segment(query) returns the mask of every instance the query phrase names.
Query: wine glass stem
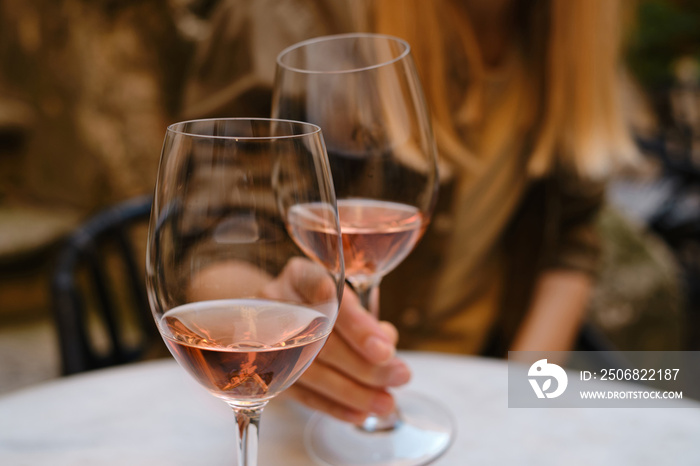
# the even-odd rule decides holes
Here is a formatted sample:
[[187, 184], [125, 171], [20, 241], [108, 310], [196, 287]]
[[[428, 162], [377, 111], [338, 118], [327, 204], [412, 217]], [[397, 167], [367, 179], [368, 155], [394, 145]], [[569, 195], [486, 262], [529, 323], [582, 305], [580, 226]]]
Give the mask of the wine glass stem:
[[231, 406], [235, 414], [238, 429], [237, 436], [237, 444], [238, 466], [257, 466], [259, 429], [260, 417], [263, 409], [266, 403], [249, 407]]
[[[379, 288], [380, 280], [374, 281], [355, 281], [350, 283], [357, 294], [363, 307], [369, 311], [375, 318], [379, 318]], [[367, 432], [383, 432], [390, 431], [398, 427], [402, 423], [398, 407], [391, 413], [384, 416], [379, 416], [371, 413], [359, 427]]]
[[352, 286], [359, 298], [361, 305], [371, 313], [375, 318], [379, 318], [379, 288], [380, 280], [374, 281], [351, 281]]

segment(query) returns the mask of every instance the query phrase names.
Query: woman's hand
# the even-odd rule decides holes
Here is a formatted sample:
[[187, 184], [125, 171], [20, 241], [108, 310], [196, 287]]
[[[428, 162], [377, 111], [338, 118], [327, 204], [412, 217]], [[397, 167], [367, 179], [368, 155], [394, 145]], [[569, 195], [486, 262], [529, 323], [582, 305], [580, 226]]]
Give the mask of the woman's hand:
[[386, 389], [402, 385], [409, 381], [411, 374], [406, 364], [395, 356], [395, 347], [398, 337], [396, 329], [389, 322], [380, 322], [361, 306], [358, 298], [352, 290], [346, 286], [338, 317], [334, 329], [319, 356], [296, 383], [285, 392], [284, 396], [290, 397], [313, 409], [324, 412], [341, 420], [359, 424], [371, 413], [382, 415], [391, 413], [395, 407], [393, 399]]
[[[395, 407], [393, 399], [386, 391], [387, 387], [395, 387], [407, 383], [410, 378], [410, 372], [407, 366], [395, 356], [398, 333], [391, 323], [380, 322], [362, 307], [357, 295], [346, 285], [335, 326], [324, 347], [316, 359], [296, 383], [281, 396], [290, 397], [313, 409], [324, 412], [342, 420], [359, 424], [371, 413], [382, 415], [391, 413]], [[318, 303], [327, 301], [335, 295], [335, 287], [322, 267], [307, 260], [291, 260], [279, 276], [264, 287], [263, 294], [274, 299], [292, 298], [301, 302]]]

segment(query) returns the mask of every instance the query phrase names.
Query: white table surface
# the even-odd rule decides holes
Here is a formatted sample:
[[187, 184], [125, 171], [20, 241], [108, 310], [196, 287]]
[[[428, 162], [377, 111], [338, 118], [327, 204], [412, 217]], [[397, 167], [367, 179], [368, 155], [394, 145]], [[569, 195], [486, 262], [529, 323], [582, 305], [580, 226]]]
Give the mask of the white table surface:
[[[100, 466], [105, 465], [234, 465], [234, 420], [229, 408], [202, 389], [173, 360], [161, 360], [73, 376], [0, 397], [0, 465]], [[433, 464], [446, 466], [487, 465], [651, 465], [700, 465], [700, 404], [688, 401], [689, 408], [671, 409], [646, 408], [590, 409], [515, 409], [507, 407], [507, 363], [479, 358], [418, 353], [402, 353], [415, 373], [410, 390], [426, 393], [451, 405], [458, 427], [457, 437], [449, 451]], [[259, 462], [261, 466], [299, 466], [312, 464], [303, 447], [303, 429], [310, 412], [294, 404], [278, 400], [270, 403], [262, 417]]]

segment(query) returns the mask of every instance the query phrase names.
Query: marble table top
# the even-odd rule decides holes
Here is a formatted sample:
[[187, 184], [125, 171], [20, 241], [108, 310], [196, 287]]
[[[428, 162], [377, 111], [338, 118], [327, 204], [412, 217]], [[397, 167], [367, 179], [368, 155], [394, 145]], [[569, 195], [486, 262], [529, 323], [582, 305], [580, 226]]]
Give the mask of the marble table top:
[[[173, 361], [166, 359], [72, 376], [0, 397], [0, 465], [94, 465], [230, 465], [235, 463], [233, 415], [228, 407], [201, 388]], [[545, 409], [521, 409], [507, 408], [507, 364], [501, 361], [471, 357], [409, 352], [403, 355], [415, 373], [408, 389], [429, 395], [449, 405], [457, 423], [457, 437], [447, 453], [436, 461], [435, 465], [636, 465], [700, 465], [700, 404], [687, 400], [687, 408]], [[311, 413], [292, 402], [273, 400], [262, 415], [259, 465], [312, 465], [304, 449], [302, 438], [304, 427]]]

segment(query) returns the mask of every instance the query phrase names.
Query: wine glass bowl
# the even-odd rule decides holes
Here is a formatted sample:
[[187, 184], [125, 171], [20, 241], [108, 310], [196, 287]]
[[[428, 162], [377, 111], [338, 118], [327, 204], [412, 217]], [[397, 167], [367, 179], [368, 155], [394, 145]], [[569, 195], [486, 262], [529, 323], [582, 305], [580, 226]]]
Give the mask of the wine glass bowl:
[[436, 150], [424, 99], [408, 43], [394, 37], [376, 34], [343, 34], [312, 39], [289, 47], [278, 56], [276, 80], [273, 95], [272, 117], [299, 119], [317, 124], [323, 128], [335, 187], [342, 230], [347, 280], [353, 285], [365, 305], [369, 304], [368, 293], [409, 254], [424, 232], [434, 208], [437, 191], [437, 167]]
[[[334, 324], [342, 294], [344, 271], [336, 203], [327, 157], [319, 127], [307, 123], [264, 119], [215, 119], [177, 123], [167, 128], [156, 184], [147, 251], [147, 287], [152, 311], [161, 335], [176, 360], [200, 385], [235, 409], [239, 431], [239, 464], [254, 466], [257, 454], [257, 421], [265, 404], [297, 380], [321, 349]], [[298, 205], [318, 206], [317, 222], [323, 222], [323, 234], [305, 242], [296, 237], [290, 219]], [[248, 436], [250, 425], [256, 430]]]
[[[435, 205], [438, 186], [437, 155], [428, 112], [409, 44], [399, 38], [378, 34], [354, 33], [316, 38], [290, 46], [278, 55], [272, 106], [272, 117], [298, 119], [319, 125], [323, 130], [336, 193], [343, 247], [346, 279], [358, 295], [363, 306], [378, 317], [379, 311], [376, 292], [383, 277], [400, 264], [413, 249], [427, 228]], [[371, 414], [360, 429], [319, 414], [312, 419], [306, 434], [307, 445], [313, 457], [323, 464], [396, 465], [415, 466], [434, 459], [447, 449], [454, 435], [454, 424], [448, 411], [433, 400], [403, 392], [397, 396], [398, 412], [382, 418]], [[307, 209], [305, 215], [312, 218], [314, 209]]]

